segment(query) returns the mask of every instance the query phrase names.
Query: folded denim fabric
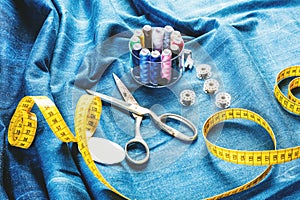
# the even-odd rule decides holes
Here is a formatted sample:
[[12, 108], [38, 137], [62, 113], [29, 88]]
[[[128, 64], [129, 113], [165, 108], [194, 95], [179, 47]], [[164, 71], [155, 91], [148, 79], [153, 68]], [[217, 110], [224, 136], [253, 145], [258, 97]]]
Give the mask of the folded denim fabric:
[[[220, 90], [230, 93], [232, 98], [231, 107], [246, 108], [259, 114], [272, 126], [277, 139], [278, 149], [300, 145], [299, 118], [285, 111], [277, 102], [273, 94], [273, 89], [277, 73], [286, 67], [299, 64], [300, 44], [300, 32], [298, 14], [300, 3], [296, 1], [277, 1], [273, 0], [259, 1], [183, 1], [131, 0], [117, 1], [113, 0], [65, 1], [34, 0], [13, 1], [3, 0], [0, 4], [1, 37], [0, 66], [0, 160], [0, 199], [122, 199], [107, 188], [91, 173], [78, 150], [76, 143], [65, 144], [55, 137], [36, 106], [32, 110], [38, 117], [38, 127], [36, 137], [31, 147], [25, 150], [10, 146], [7, 140], [7, 132], [10, 120], [19, 101], [26, 95], [40, 95], [47, 96], [53, 100], [70, 128], [74, 133], [74, 114], [77, 102], [80, 96], [86, 93], [83, 89], [92, 89], [122, 99], [113, 80], [112, 73], [117, 74], [131, 91], [141, 106], [150, 108], [159, 115], [168, 112], [179, 114], [191, 120], [198, 127], [199, 137], [194, 143], [185, 143], [157, 129], [148, 117], [143, 120], [141, 131], [150, 148], [150, 159], [146, 166], [136, 166], [124, 161], [120, 164], [109, 166], [97, 164], [98, 168], [105, 178], [120, 192], [132, 199], [201, 199], [221, 193], [239, 186], [254, 178], [263, 171], [265, 167], [242, 166], [223, 161], [208, 153], [201, 133], [203, 124], [208, 117], [219, 110], [214, 103], [214, 96], [203, 93], [203, 82], [196, 77], [195, 69], [183, 73], [182, 78], [172, 86], [156, 89], [141, 86], [132, 79], [128, 43], [133, 31], [147, 24], [153, 27], [162, 27], [169, 25], [181, 32], [186, 43], [185, 47], [192, 50], [195, 64], [208, 64], [212, 66], [212, 76], [220, 82]], [[274, 166], [269, 176], [255, 187], [227, 198], [232, 199], [296, 199], [299, 195], [299, 159], [287, 163]], [[231, 121], [216, 127], [216, 134], [212, 139], [215, 143], [228, 148], [255, 150], [272, 149], [273, 145], [271, 140], [260, 126], [244, 121]], [[104, 137], [123, 146], [134, 136], [134, 119], [126, 112], [104, 103], [101, 119], [94, 137]], [[185, 107], [180, 104], [179, 95], [183, 89], [192, 89], [196, 94], [195, 105]]]

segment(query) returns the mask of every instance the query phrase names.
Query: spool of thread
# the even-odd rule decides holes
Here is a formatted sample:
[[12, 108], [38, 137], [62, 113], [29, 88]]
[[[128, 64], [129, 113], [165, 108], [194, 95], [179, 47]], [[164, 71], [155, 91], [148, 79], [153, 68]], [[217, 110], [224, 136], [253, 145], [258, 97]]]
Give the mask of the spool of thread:
[[133, 73], [136, 77], [137, 76], [140, 74], [140, 66], [139, 68], [140, 62], [140, 52], [142, 48], [141, 44], [139, 43], [137, 43], [133, 45], [131, 55], [131, 62], [133, 69]]
[[133, 45], [139, 43], [140, 43], [140, 38], [134, 35], [133, 35], [130, 40], [130, 49], [132, 50], [133, 49]]
[[164, 28], [164, 32], [165, 32], [164, 36], [163, 49], [169, 49], [170, 47], [171, 35], [174, 30], [172, 26], [166, 25]]
[[143, 49], [145, 47], [144, 38], [144, 34], [142, 30], [140, 29], [138, 29], [134, 31], [134, 36], [136, 36], [140, 39], [140, 43], [141, 43]]
[[146, 48], [150, 50], [151, 52], [152, 50], [152, 27], [149, 25], [144, 25], [142, 29], [142, 30], [144, 34], [144, 41], [145, 45], [144, 48]]
[[150, 72], [150, 83], [154, 85], [158, 85], [158, 82], [160, 77], [161, 65], [160, 60], [161, 62], [160, 53], [160, 52], [156, 50], [155, 50], [151, 52], [150, 61], [151, 61]]
[[172, 59], [176, 57], [180, 54], [180, 50], [179, 46], [175, 44], [171, 44], [170, 47], [170, 49], [172, 53]]
[[154, 29], [152, 33], [152, 40], [153, 50], [158, 50], [156, 51], [162, 52], [163, 47], [164, 35], [164, 29], [162, 28], [158, 27]]
[[146, 48], [142, 48], [139, 55], [140, 73], [140, 82], [144, 84], [146, 84], [150, 82], [149, 77], [150, 65], [149, 67], [150, 55], [150, 51]]
[[172, 53], [172, 65], [173, 69], [177, 69], [179, 72], [180, 68], [180, 64], [179, 66], [180, 61], [179, 54], [180, 54], [180, 50], [179, 46], [175, 44], [171, 44], [170, 47], [170, 49]]
[[168, 84], [168, 81], [169, 83], [172, 77], [172, 63], [171, 61], [172, 57], [172, 53], [170, 49], [164, 49], [161, 56], [161, 77], [162, 79], [166, 79]]
[[184, 45], [184, 41], [183, 41], [182, 37], [176, 37], [171, 40], [171, 44], [175, 44], [179, 46], [181, 52], [181, 50], [182, 50]]
[[171, 34], [170, 39], [172, 40], [176, 38], [182, 38], [181, 33], [178, 31], [173, 31]]

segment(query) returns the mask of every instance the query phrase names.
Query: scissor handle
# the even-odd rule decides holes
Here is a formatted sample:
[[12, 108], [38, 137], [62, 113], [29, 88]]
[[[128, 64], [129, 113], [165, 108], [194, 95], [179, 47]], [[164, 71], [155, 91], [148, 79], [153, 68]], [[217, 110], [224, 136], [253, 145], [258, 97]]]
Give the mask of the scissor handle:
[[[126, 143], [125, 148], [126, 159], [132, 163], [134, 164], [138, 164], [138, 165], [146, 163], [149, 159], [150, 155], [149, 148], [146, 142], [142, 139], [136, 138], [134, 138], [132, 139]], [[145, 157], [143, 159], [139, 160], [132, 158], [129, 153], [129, 147], [130, 149], [132, 145], [136, 145], [138, 144], [142, 145], [145, 150]]]
[[[162, 115], [158, 117], [155, 113], [152, 112], [148, 114], [150, 114], [158, 126], [163, 130], [169, 134], [181, 140], [190, 142], [195, 140], [196, 139], [198, 135], [198, 131], [196, 127], [192, 122], [185, 118], [179, 115], [168, 113]], [[169, 126], [164, 122], [163, 121], [169, 118], [180, 122], [184, 124], [192, 130], [193, 134], [194, 135], [190, 136], [179, 131]]]
[[[140, 125], [142, 121], [143, 117], [141, 116], [135, 116], [136, 119], [135, 124], [135, 137], [127, 142], [125, 146], [125, 152], [127, 160], [134, 164], [143, 164], [147, 162], [149, 160], [150, 154], [149, 148], [147, 144], [143, 139], [140, 133]], [[142, 146], [142, 148], [144, 148], [146, 154], [144, 158], [140, 160], [133, 159], [129, 154], [129, 148], [134, 145], [137, 146], [138, 144]]]

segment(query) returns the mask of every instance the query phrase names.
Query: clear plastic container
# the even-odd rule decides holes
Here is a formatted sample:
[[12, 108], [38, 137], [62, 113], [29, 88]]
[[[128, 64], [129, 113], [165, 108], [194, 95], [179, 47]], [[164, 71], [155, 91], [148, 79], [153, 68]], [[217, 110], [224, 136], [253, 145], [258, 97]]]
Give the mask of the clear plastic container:
[[[132, 78], [138, 83], [147, 87], [152, 88], [160, 88], [170, 86], [175, 83], [181, 78], [183, 69], [183, 59], [184, 43], [182, 39], [182, 45], [178, 52], [174, 57], [174, 53], [171, 59], [166, 61], [152, 62], [154, 61], [141, 61], [139, 55], [137, 55], [137, 51], [134, 52], [132, 43], [129, 41], [130, 58], [131, 72]], [[149, 72], [149, 80], [145, 80], [145, 75], [146, 74], [145, 67]], [[160, 68], [160, 72], [151, 73], [158, 68]], [[162, 54], [164, 49], [158, 51]], [[168, 72], [166, 73], [166, 66], [168, 66]], [[154, 51], [151, 49], [147, 49], [151, 52], [150, 53]], [[156, 26], [151, 30], [155, 30]], [[171, 68], [169, 67], [171, 63]]]

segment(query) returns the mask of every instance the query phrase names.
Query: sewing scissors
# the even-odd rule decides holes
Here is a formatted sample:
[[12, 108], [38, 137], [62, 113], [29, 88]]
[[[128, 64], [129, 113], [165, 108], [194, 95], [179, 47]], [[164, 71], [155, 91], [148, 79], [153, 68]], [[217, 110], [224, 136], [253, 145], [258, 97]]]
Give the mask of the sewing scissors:
[[[167, 133], [183, 141], [187, 141], [189, 142], [193, 141], [197, 138], [198, 134], [197, 129], [194, 124], [187, 119], [179, 115], [174, 114], [170, 113], [166, 113], [159, 116], [157, 116], [154, 112], [149, 109], [140, 106], [121, 80], [114, 74], [113, 74], [116, 84], [119, 90], [125, 101], [124, 101], [87, 89], [87, 93], [100, 97], [104, 101], [110, 103], [110, 104], [129, 111], [135, 119], [135, 137], [126, 143], [125, 148], [126, 158], [131, 162], [135, 164], [143, 164], [149, 160], [150, 155], [149, 148], [147, 144], [142, 137], [140, 131], [140, 126], [144, 115], [149, 115], [154, 122], [159, 127]], [[193, 134], [192, 136], [186, 135], [175, 129], [171, 127], [163, 121], [170, 119], [176, 120], [184, 124], [192, 130]], [[131, 146], [136, 144], [139, 144], [143, 146], [146, 155], [143, 159], [139, 160], [132, 158], [129, 154], [129, 149]]]

